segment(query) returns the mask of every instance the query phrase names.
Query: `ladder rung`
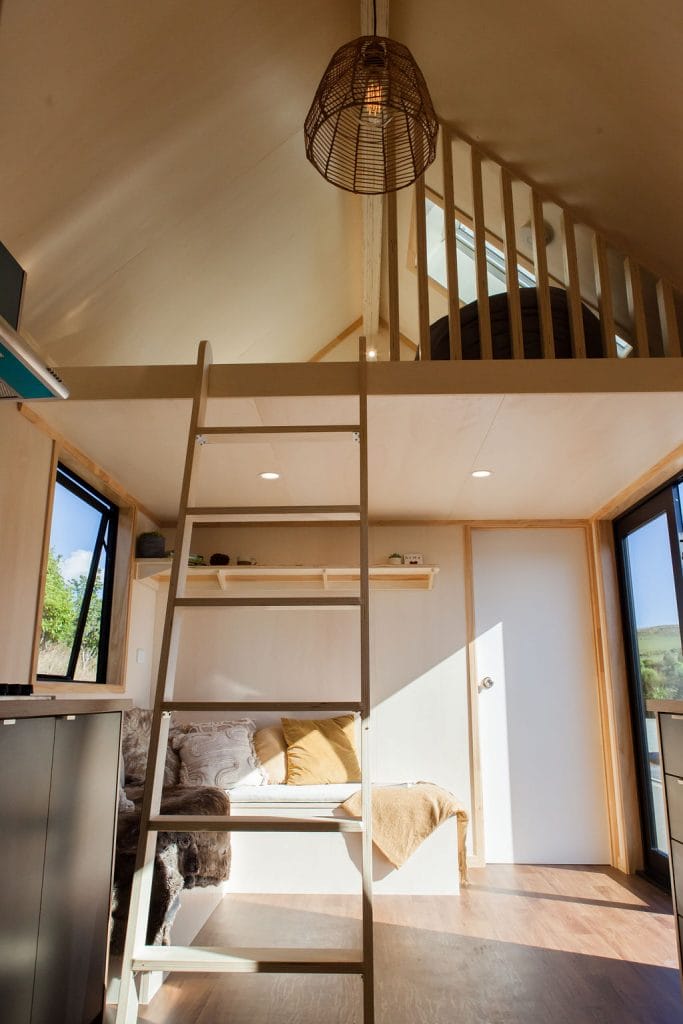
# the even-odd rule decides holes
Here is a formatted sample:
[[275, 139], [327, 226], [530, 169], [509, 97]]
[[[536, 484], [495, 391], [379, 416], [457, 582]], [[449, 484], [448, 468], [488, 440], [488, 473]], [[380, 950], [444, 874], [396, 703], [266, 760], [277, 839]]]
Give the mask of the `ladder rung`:
[[313, 607], [358, 607], [361, 603], [360, 597], [336, 597], [330, 596], [320, 597], [316, 596], [304, 597], [263, 597], [254, 598], [220, 597], [185, 597], [175, 598], [175, 607]]
[[278, 523], [292, 521], [326, 522], [331, 521], [358, 521], [360, 517], [360, 505], [305, 505], [303, 506], [243, 506], [188, 507], [186, 511], [187, 520], [194, 523], [207, 522], [271, 522]]
[[182, 831], [211, 832], [220, 831], [243, 832], [362, 832], [364, 828], [362, 820], [347, 818], [303, 817], [204, 815], [170, 815], [160, 814], [149, 819], [149, 831]]
[[284, 948], [144, 946], [134, 955], [132, 965], [134, 971], [274, 973], [349, 973], [362, 974], [365, 967], [362, 950], [354, 948]]
[[314, 702], [306, 701], [249, 701], [178, 700], [162, 702], [162, 711], [208, 711], [215, 712], [248, 710], [253, 711], [283, 712], [290, 711], [343, 711], [359, 713], [363, 709], [361, 701], [318, 701]]

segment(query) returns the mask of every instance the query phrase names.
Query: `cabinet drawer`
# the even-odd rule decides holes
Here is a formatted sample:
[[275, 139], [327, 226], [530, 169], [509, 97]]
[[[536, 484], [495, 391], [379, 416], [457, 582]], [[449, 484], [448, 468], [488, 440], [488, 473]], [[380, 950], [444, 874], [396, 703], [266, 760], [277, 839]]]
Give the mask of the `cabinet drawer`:
[[676, 776], [665, 775], [665, 784], [666, 786], [670, 833], [671, 838], [683, 843], [683, 779]]
[[683, 777], [683, 716], [668, 714], [659, 714], [662, 745], [663, 770], [668, 774], [677, 775]]
[[683, 844], [671, 839], [671, 868], [676, 894], [677, 913], [683, 916]]

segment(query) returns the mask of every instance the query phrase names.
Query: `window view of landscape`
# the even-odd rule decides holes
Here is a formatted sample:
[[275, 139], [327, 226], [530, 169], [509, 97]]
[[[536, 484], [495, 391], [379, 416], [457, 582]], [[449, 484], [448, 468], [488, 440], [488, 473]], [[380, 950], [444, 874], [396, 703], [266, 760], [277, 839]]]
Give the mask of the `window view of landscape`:
[[662, 514], [641, 527], [629, 536], [627, 541], [638, 650], [640, 679], [645, 699], [678, 699], [683, 697], [683, 656], [666, 515]]
[[[638, 672], [643, 699], [673, 699], [683, 697], [683, 657], [667, 519], [666, 514], [662, 513], [629, 534], [626, 541], [638, 656]], [[644, 722], [653, 818], [655, 848], [663, 852], [667, 849], [661, 765], [655, 716], [646, 712]]]
[[56, 481], [39, 650], [38, 674], [44, 677], [87, 682], [96, 681], [101, 637], [105, 573], [110, 529], [111, 505], [61, 468]]

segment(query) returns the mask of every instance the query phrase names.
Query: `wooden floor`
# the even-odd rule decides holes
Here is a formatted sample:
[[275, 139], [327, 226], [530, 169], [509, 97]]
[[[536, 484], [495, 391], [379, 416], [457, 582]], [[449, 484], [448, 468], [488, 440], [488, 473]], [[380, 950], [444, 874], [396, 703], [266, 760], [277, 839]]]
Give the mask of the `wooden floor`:
[[[375, 904], [377, 1022], [385, 1024], [683, 1024], [683, 1006], [677, 971], [673, 920], [668, 898], [646, 883], [603, 868], [504, 866], [471, 870], [472, 885], [458, 897], [377, 897]], [[347, 1024], [361, 1021], [361, 981], [357, 978], [251, 975], [207, 976], [174, 975], [138, 1019], [155, 1024]], [[286, 945], [351, 945], [359, 943], [359, 901], [350, 897], [290, 896], [227, 896], [196, 940], [205, 944]]]

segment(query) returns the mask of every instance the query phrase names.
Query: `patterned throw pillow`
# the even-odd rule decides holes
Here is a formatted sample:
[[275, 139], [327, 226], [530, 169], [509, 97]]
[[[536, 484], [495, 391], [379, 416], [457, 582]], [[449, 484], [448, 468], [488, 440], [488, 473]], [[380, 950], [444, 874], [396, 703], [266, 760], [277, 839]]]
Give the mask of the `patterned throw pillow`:
[[265, 785], [268, 779], [257, 759], [253, 745], [254, 723], [249, 719], [223, 722], [196, 723], [186, 727], [183, 734], [175, 736], [172, 741], [173, 748], [180, 756], [180, 784], [187, 786], [214, 786], [227, 791], [237, 785]]

